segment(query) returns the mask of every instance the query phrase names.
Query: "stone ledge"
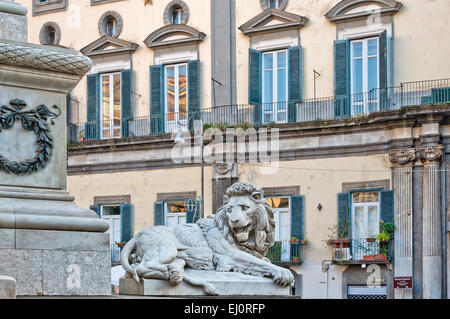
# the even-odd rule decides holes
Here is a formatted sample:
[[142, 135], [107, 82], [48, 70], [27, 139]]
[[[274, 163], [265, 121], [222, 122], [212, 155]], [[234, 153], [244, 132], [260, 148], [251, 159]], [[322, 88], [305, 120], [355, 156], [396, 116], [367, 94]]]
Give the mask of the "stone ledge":
[[14, 278], [5, 276], [0, 276], [0, 299], [15, 299], [16, 297], [16, 281]]
[[[190, 269], [185, 269], [185, 274], [195, 278], [202, 279], [215, 286], [221, 296], [290, 296], [290, 288], [276, 285], [271, 279], [267, 278], [245, 275], [240, 273], [228, 272], [202, 271]], [[202, 296], [206, 295], [201, 287], [192, 286], [184, 282], [177, 286], [172, 286], [168, 281], [149, 279], [141, 279], [138, 284], [134, 279], [125, 277], [120, 278], [120, 295], [151, 296]]]

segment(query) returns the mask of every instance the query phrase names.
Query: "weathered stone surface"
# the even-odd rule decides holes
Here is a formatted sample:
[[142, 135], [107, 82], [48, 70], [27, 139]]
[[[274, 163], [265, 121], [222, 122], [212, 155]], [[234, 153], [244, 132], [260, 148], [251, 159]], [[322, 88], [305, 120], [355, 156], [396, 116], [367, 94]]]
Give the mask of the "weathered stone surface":
[[43, 295], [111, 295], [111, 283], [110, 252], [74, 251], [65, 251], [45, 250], [43, 253]]
[[42, 251], [38, 250], [28, 250], [6, 249], [0, 249], [0, 274], [15, 278], [17, 283], [17, 287], [16, 291], [17, 295], [42, 295]]
[[14, 278], [5, 276], [0, 276], [0, 299], [15, 299], [16, 297], [16, 282]]
[[22, 41], [24, 42], [27, 41], [27, 20], [26, 16], [21, 16], [9, 14], [10, 13], [0, 12], [0, 25], [2, 26], [0, 29], [0, 39], [5, 39], [9, 40]]
[[0, 248], [14, 248], [15, 244], [15, 230], [13, 229], [0, 229]]
[[15, 248], [20, 249], [31, 249], [54, 250], [77, 251], [96, 251], [109, 252], [109, 233], [98, 233], [76, 232], [47, 231], [41, 230], [24, 230], [16, 230], [16, 244]]
[[[250, 296], [261, 295], [269, 296], [274, 295], [278, 296], [289, 295], [290, 291], [289, 287], [283, 287], [275, 284], [271, 279], [267, 278], [245, 275], [240, 273], [228, 272], [202, 271], [191, 269], [185, 269], [185, 274], [194, 278], [204, 280], [213, 285], [217, 290], [220, 296], [246, 295]], [[120, 294], [125, 295], [156, 296], [186, 296], [205, 295], [204, 290], [200, 287], [190, 285], [184, 282], [177, 286], [172, 286], [168, 281], [151, 279], [140, 279], [139, 284], [132, 278], [121, 277], [120, 282]]]

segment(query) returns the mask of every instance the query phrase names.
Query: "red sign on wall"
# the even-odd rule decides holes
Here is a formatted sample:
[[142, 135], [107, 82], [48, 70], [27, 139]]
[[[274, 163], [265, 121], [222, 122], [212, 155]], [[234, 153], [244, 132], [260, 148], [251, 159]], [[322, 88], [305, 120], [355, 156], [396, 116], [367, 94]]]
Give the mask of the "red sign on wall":
[[394, 277], [394, 289], [412, 289], [413, 287], [413, 281], [412, 277]]

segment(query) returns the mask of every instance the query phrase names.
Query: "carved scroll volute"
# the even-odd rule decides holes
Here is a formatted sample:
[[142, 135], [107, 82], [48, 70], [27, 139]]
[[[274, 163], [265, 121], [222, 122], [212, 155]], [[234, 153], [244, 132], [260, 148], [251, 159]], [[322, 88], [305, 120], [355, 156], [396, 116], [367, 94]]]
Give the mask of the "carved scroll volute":
[[441, 160], [442, 160], [443, 150], [443, 146], [441, 145], [436, 145], [434, 146], [427, 146], [418, 148], [417, 153], [418, 158], [426, 165], [429, 164], [440, 164]]
[[408, 149], [406, 150], [400, 150], [394, 151], [389, 154], [389, 159], [393, 165], [399, 166], [410, 165], [408, 164], [413, 164], [416, 159], [416, 150], [414, 149]]

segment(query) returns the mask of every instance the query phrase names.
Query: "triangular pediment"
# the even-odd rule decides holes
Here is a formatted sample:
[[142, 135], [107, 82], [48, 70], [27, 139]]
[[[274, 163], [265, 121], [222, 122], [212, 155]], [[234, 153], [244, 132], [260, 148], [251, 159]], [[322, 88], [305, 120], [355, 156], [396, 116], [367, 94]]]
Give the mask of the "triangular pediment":
[[205, 34], [189, 26], [182, 24], [174, 24], [172, 25], [167, 25], [155, 31], [148, 36], [144, 41], [147, 47], [152, 48], [172, 46], [179, 45], [195, 43], [201, 42], [205, 38]]
[[375, 11], [383, 15], [389, 14], [390, 15], [394, 14], [398, 12], [402, 6], [401, 3], [394, 0], [343, 0], [335, 5], [325, 16], [331, 21], [335, 22], [366, 18], [367, 16], [372, 15]]
[[139, 45], [125, 40], [112, 37], [104, 35], [100, 38], [96, 40], [80, 50], [82, 54], [87, 56], [104, 55], [128, 52], [132, 53], [137, 49]]
[[264, 32], [278, 30], [293, 28], [299, 28], [303, 26], [308, 22], [308, 18], [295, 14], [276, 9], [270, 8], [250, 20], [238, 28], [245, 34], [259, 33]]

